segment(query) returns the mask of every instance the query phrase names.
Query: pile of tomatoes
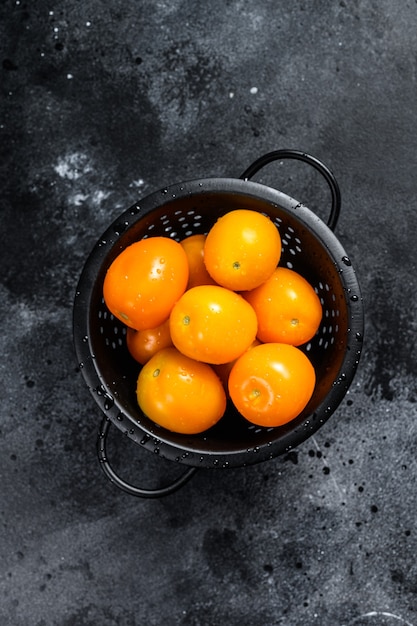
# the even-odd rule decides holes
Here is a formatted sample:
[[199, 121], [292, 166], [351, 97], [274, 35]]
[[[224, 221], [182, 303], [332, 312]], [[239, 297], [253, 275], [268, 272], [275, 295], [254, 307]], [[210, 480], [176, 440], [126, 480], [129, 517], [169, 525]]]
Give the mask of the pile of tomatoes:
[[192, 235], [179, 242], [164, 236], [147, 237], [130, 245], [117, 256], [107, 271], [103, 287], [104, 300], [110, 312], [127, 326], [126, 342], [130, 354], [142, 366], [138, 375], [136, 393], [140, 409], [154, 422], [172, 431], [187, 434], [201, 433], [216, 424], [225, 413], [227, 402], [231, 401], [245, 419], [260, 426], [273, 427], [285, 424], [300, 414], [312, 396], [316, 382], [315, 371], [309, 359], [301, 348], [317, 333], [322, 317], [322, 307], [315, 290], [299, 273], [280, 265], [282, 243], [278, 228], [266, 215], [249, 209], [235, 209], [221, 216], [206, 234]]

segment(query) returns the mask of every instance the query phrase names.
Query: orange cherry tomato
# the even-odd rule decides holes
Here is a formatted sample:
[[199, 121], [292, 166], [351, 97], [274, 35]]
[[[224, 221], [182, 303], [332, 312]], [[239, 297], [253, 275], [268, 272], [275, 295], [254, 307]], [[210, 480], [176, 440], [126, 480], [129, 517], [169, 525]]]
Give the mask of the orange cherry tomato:
[[280, 342], [299, 346], [310, 340], [318, 330], [322, 317], [322, 308], [320, 300], [313, 288], [300, 274], [288, 268], [278, 267], [267, 281], [253, 290], [242, 295], [251, 304], [257, 314], [258, 322], [258, 338], [263, 342]]
[[143, 365], [157, 352], [163, 348], [173, 346], [170, 334], [169, 325], [169, 318], [156, 328], [139, 331], [128, 327], [126, 337], [127, 347], [132, 357], [139, 363]]
[[199, 362], [189, 358], [173, 348], [165, 348], [156, 353], [143, 367], [138, 376], [136, 393], [139, 406], [145, 415], [161, 426], [171, 431], [186, 434], [196, 434], [204, 431], [216, 424], [224, 414], [226, 406], [226, 395], [220, 380], [208, 364]]
[[144, 330], [158, 326], [168, 318], [173, 305], [186, 289], [189, 274], [187, 257], [183, 248], [179, 243], [167, 237], [149, 237], [134, 243], [123, 250], [115, 259], [110, 266], [104, 279], [103, 292], [105, 302], [111, 313], [128, 326], [138, 330]]
[[173, 343], [181, 352], [194, 359], [212, 364], [226, 363], [233, 360], [239, 356], [249, 347], [256, 337], [257, 327], [257, 319], [253, 308], [238, 294], [232, 291], [216, 285], [201, 285], [186, 291], [173, 307], [170, 317], [170, 330]]
[[202, 234], [196, 234], [188, 237], [181, 241], [180, 243], [186, 252], [189, 264], [189, 278], [187, 288], [189, 288], [200, 285], [206, 285], [215, 284], [215, 282], [208, 272], [204, 263], [204, 246], [206, 239], [206, 235]]
[[278, 264], [281, 254], [281, 238], [277, 228], [267, 216], [259, 212], [245, 209], [236, 209], [221, 216], [208, 232], [204, 248], [204, 262], [209, 273], [218, 284], [235, 291], [250, 290], [261, 284], [271, 275]]
[[252, 423], [260, 426], [271, 427], [282, 426], [298, 416], [307, 405], [313, 393], [316, 379], [315, 371], [309, 359], [299, 348], [286, 344], [268, 343], [257, 346], [246, 352], [238, 359], [233, 367], [229, 377], [229, 392], [231, 400], [242, 416]]

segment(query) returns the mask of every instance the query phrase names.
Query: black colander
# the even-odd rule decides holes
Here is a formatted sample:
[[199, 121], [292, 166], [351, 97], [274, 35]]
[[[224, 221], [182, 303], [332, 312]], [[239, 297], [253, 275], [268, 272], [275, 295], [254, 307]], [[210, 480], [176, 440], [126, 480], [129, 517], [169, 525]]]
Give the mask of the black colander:
[[[74, 342], [80, 369], [94, 398], [104, 414], [99, 432], [97, 450], [102, 469], [114, 484], [130, 494], [145, 497], [158, 497], [172, 492], [184, 484], [198, 468], [221, 468], [246, 466], [277, 457], [300, 444], [321, 427], [338, 407], [352, 382], [361, 352], [363, 337], [363, 304], [357, 279], [349, 257], [333, 232], [340, 212], [340, 194], [338, 185], [331, 171], [315, 157], [295, 150], [277, 150], [263, 156], [252, 164], [239, 178], [209, 178], [175, 184], [151, 194], [124, 212], [105, 232], [95, 245], [81, 274], [74, 301]], [[317, 382], [314, 393], [307, 407], [296, 419], [286, 425], [274, 428], [258, 427], [247, 422], [230, 405], [218, 424], [206, 432], [196, 435], [176, 434], [156, 425], [142, 413], [137, 404], [135, 392], [139, 366], [130, 356], [126, 347], [125, 328], [108, 310], [102, 298], [103, 279], [111, 262], [125, 247], [144, 237], [164, 235], [179, 240], [193, 234], [206, 233], [219, 216], [235, 208], [247, 208], [267, 214], [279, 228], [283, 245], [280, 264], [298, 271], [312, 284], [319, 296], [323, 307], [322, 323], [315, 337], [303, 348], [315, 367]], [[114, 424], [138, 445], [165, 458], [187, 466], [185, 472], [170, 484], [157, 489], [145, 489], [126, 482], [113, 470], [107, 457], [106, 440], [110, 424]], [[272, 160], [295, 159], [308, 163], [322, 174], [330, 187], [332, 202], [330, 216], [327, 225], [304, 205], [275, 189], [248, 180], [262, 167]]]

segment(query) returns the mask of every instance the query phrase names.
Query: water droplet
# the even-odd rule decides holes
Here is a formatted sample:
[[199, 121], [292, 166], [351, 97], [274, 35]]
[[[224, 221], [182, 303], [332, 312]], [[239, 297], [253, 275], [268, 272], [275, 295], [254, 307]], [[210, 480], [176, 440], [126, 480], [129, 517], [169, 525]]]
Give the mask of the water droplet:
[[82, 340], [85, 344], [86, 343], [88, 342], [88, 337], [89, 336], [85, 335]]
[[104, 403], [104, 408], [105, 410], [109, 410], [112, 408], [114, 404], [114, 400], [109, 394], [105, 394]]
[[351, 266], [351, 261], [349, 257], [345, 255], [345, 256], [342, 257], [342, 262], [347, 266]]
[[113, 228], [114, 231], [116, 235], [119, 235], [123, 233], [129, 225], [127, 221], [123, 222], [120, 222], [114, 225]]
[[358, 296], [354, 294], [354, 296], [353, 294], [350, 298], [351, 301], [356, 302], [360, 299], [359, 298]]
[[356, 336], [355, 334], [357, 340], [361, 342], [363, 341], [363, 338], [362, 333], [358, 332], [357, 331]]

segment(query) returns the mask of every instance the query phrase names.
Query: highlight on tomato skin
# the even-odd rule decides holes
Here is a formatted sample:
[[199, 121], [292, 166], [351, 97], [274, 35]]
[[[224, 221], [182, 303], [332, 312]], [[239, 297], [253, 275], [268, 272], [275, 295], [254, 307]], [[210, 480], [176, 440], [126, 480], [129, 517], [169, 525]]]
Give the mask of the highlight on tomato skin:
[[306, 354], [296, 347], [288, 344], [266, 343], [254, 347], [243, 354], [235, 363], [230, 373], [228, 386], [231, 399], [240, 414], [250, 422], [259, 426], [272, 427], [282, 426], [299, 416], [305, 408], [313, 395], [316, 381], [316, 374], [313, 366]]

